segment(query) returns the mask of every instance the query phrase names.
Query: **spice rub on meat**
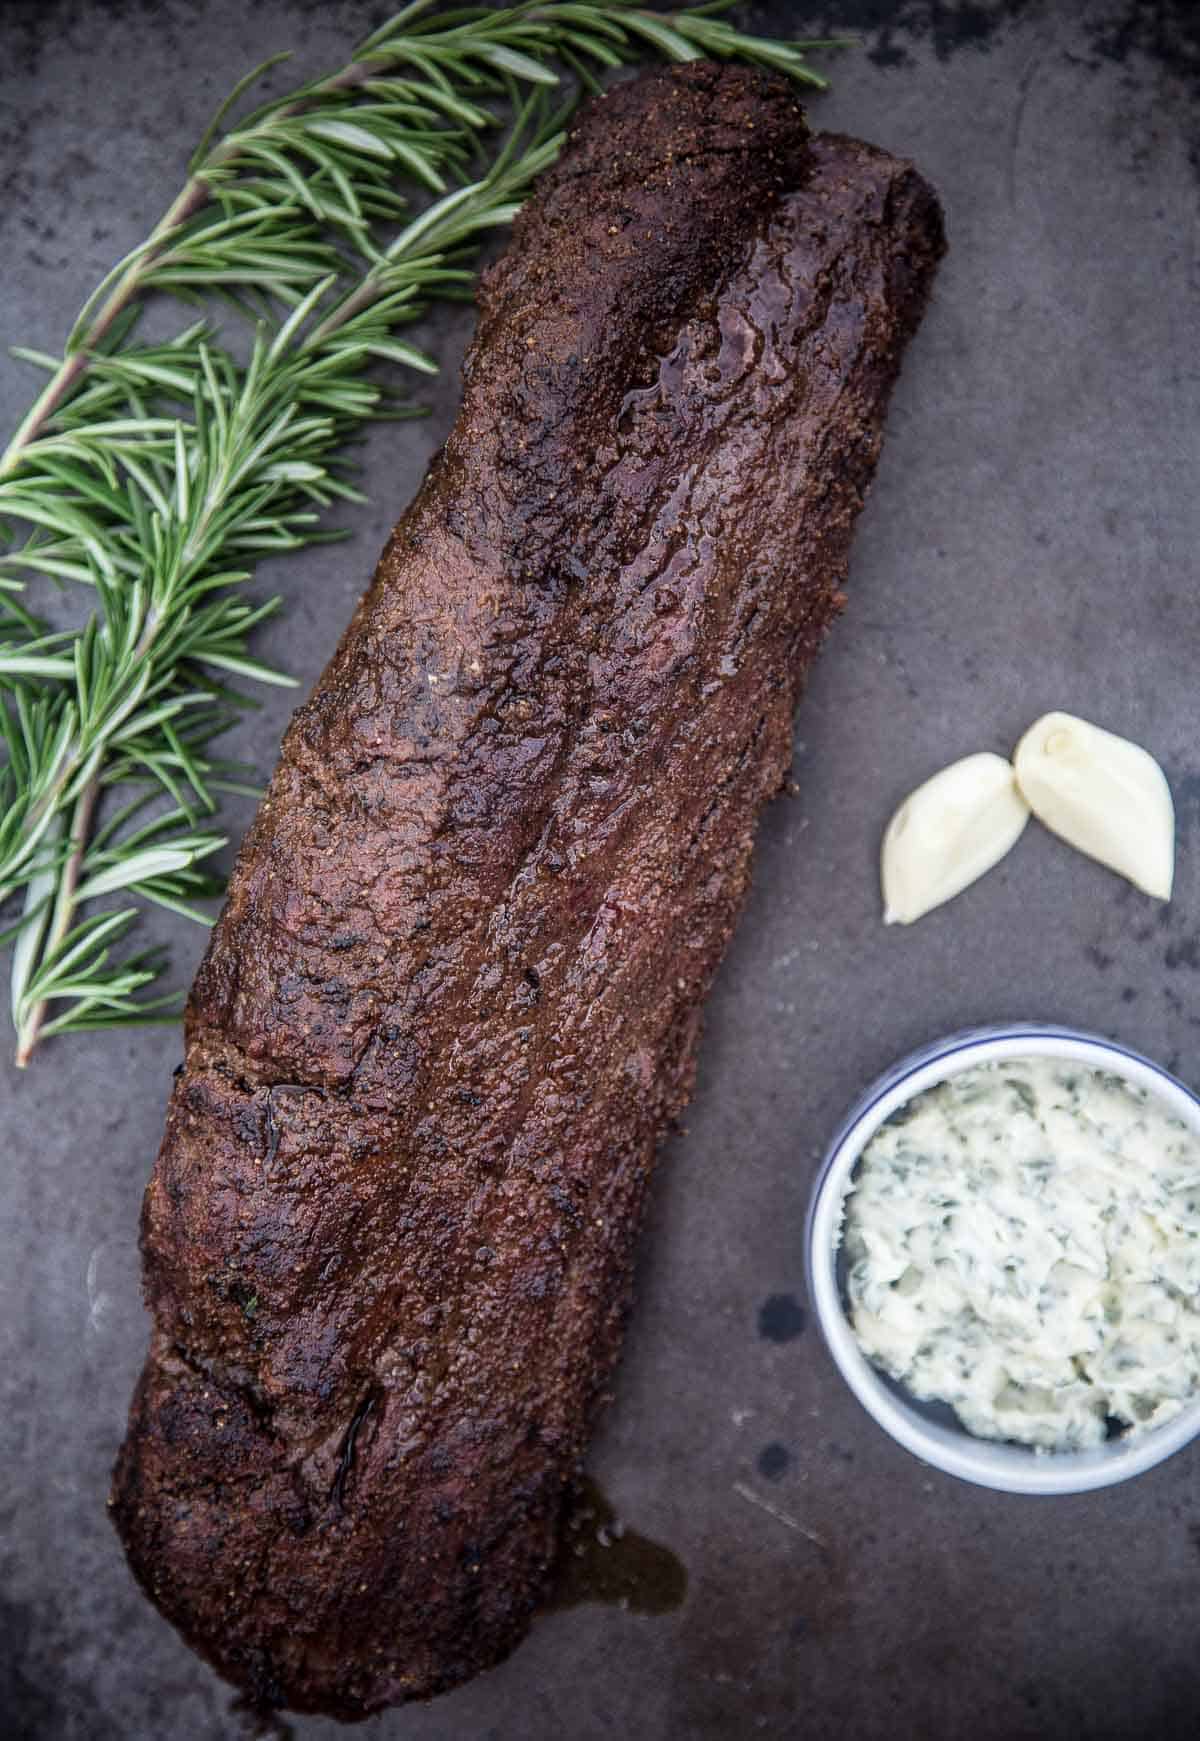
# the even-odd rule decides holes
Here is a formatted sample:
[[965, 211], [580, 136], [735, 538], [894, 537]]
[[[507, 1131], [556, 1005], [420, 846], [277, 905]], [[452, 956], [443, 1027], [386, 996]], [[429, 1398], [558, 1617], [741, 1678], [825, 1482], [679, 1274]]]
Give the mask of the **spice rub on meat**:
[[910, 166], [856, 141], [809, 135], [791, 89], [766, 74], [698, 63], [647, 74], [589, 105], [483, 284], [461, 415], [317, 688], [292, 722], [270, 790], [248, 835], [188, 1009], [186, 1058], [145, 1202], [142, 1245], [154, 1336], [114, 1479], [113, 1513], [137, 1577], [186, 1638], [257, 1703], [354, 1717], [449, 1687], [500, 1659], [526, 1630], [552, 1559], [563, 1500], [618, 1353], [634, 1248], [656, 1144], [689, 1095], [702, 1002], [743, 902], [757, 814], [786, 778], [797, 689], [839, 605], [851, 531], [877, 456], [886, 401], [943, 245], [937, 201]]

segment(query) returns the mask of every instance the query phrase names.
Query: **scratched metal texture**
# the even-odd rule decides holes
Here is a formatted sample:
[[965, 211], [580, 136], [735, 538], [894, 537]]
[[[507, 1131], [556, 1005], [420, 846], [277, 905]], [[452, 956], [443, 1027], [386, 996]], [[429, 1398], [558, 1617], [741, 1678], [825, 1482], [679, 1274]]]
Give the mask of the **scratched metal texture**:
[[[1120, 1491], [1034, 1502], [976, 1491], [926, 1469], [881, 1436], [841, 1385], [804, 1312], [801, 1240], [809, 1180], [837, 1118], [867, 1080], [904, 1050], [965, 1024], [1028, 1015], [1091, 1026], [1153, 1053], [1200, 1086], [1200, 833], [1196, 597], [1200, 518], [1200, 7], [1126, 0], [779, 3], [746, 8], [753, 25], [800, 37], [858, 30], [811, 117], [912, 156], [942, 193], [951, 248], [895, 401], [883, 461], [854, 551], [849, 602], [795, 725], [798, 796], [778, 802], [763, 827], [753, 896], [711, 1002], [695, 1104], [660, 1168], [625, 1361], [589, 1465], [619, 1515], [685, 1566], [687, 1598], [668, 1614], [589, 1602], [547, 1615], [504, 1667], [430, 1706], [386, 1715], [371, 1732], [395, 1741], [770, 1737], [1008, 1741], [1193, 1736], [1200, 1721], [1200, 1447]], [[243, 1732], [230, 1695], [138, 1594], [104, 1515], [107, 1477], [146, 1334], [137, 1294], [135, 1223], [180, 1042], [169, 1027], [48, 1046], [27, 1075], [0, 1074], [0, 1729], [26, 1741], [231, 1741]], [[161, 214], [215, 102], [244, 70], [283, 46], [297, 51], [288, 80], [338, 64], [382, 7], [240, 0], [8, 0], [0, 9], [0, 339], [54, 350], [94, 280]], [[875, 860], [882, 823], [909, 787], [958, 753], [1010, 745], [1048, 707], [1075, 709], [1154, 748], [1173, 778], [1181, 823], [1177, 898], [1162, 911], [1033, 828], [995, 875], [909, 932], [881, 927]], [[353, 516], [353, 542], [265, 567], [259, 585], [290, 600], [261, 649], [308, 683], [324, 662], [394, 519], [452, 420], [468, 310], [435, 319], [428, 336], [446, 362], [425, 424], [380, 429], [364, 454], [370, 506]], [[235, 746], [266, 770], [290, 702], [272, 692]], [[0, 425], [12, 428], [32, 394], [27, 369], [0, 362]], [[195, 966], [200, 932], [161, 921], [180, 980]], [[334, 1724], [297, 1720], [297, 1741], [332, 1741]]]

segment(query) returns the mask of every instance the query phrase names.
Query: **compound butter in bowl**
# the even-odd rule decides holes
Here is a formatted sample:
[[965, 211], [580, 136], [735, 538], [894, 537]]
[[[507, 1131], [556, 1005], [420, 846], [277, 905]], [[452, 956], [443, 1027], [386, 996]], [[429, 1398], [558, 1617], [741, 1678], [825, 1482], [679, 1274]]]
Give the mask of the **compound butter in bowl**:
[[1029, 1023], [956, 1035], [902, 1061], [853, 1110], [827, 1155], [810, 1210], [807, 1249], [811, 1299], [834, 1360], [863, 1405], [904, 1447], [946, 1472], [986, 1486], [1021, 1493], [1074, 1493], [1118, 1482], [1150, 1468], [1200, 1434], [1200, 1101], [1157, 1064], [1097, 1036]]

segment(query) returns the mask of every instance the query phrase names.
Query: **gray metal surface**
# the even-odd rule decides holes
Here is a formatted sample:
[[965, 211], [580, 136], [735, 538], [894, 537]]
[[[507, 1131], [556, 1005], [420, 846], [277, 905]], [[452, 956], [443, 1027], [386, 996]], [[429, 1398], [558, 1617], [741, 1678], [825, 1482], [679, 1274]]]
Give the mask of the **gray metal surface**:
[[[623, 1518], [680, 1556], [689, 1577], [684, 1605], [656, 1616], [590, 1603], [548, 1615], [503, 1668], [429, 1707], [386, 1715], [372, 1732], [413, 1741], [548, 1741], [552, 1737], [1106, 1738], [1195, 1734], [1200, 1718], [1200, 1448], [1122, 1490], [1040, 1503], [970, 1489], [929, 1471], [884, 1439], [844, 1389], [801, 1313], [803, 1208], [816, 1159], [844, 1107], [872, 1075], [903, 1051], [953, 1027], [1016, 1015], [1069, 1020], [1142, 1047], [1200, 1085], [1197, 551], [1200, 547], [1200, 26], [1190, 1], [939, 5], [862, 0], [816, 8], [780, 2], [748, 9], [755, 23], [802, 35], [862, 24], [866, 41], [830, 63], [836, 84], [811, 115], [912, 156], [943, 194], [951, 246], [928, 319], [910, 354], [852, 564], [851, 600], [796, 720], [798, 797], [776, 804], [763, 830], [753, 896], [711, 1003], [696, 1102], [660, 1169], [626, 1358], [589, 1465]], [[48, 1045], [26, 1076], [0, 1071], [0, 1732], [39, 1741], [238, 1736], [230, 1696], [137, 1593], [105, 1517], [106, 1482], [146, 1332], [137, 1299], [135, 1220], [180, 1042], [171, 1029]], [[282, 46], [298, 50], [287, 80], [337, 63], [381, 6], [202, 0], [93, 5], [7, 0], [0, 21], [0, 339], [54, 349], [96, 277], [160, 215], [214, 103], [246, 68]], [[883, 930], [876, 886], [877, 838], [893, 805], [917, 780], [960, 752], [1009, 747], [1037, 713], [1054, 705], [1078, 711], [1152, 746], [1173, 776], [1182, 824], [1177, 898], [1164, 912], [1034, 829], [996, 874], [910, 931]], [[261, 577], [291, 600], [262, 646], [308, 682], [323, 663], [387, 532], [452, 418], [466, 313], [434, 323], [446, 370], [428, 423], [378, 431], [365, 458], [370, 501], [346, 547], [288, 560]], [[290, 703], [269, 695], [240, 747], [267, 768]], [[12, 427], [31, 396], [33, 375], [0, 363], [0, 425]], [[163, 928], [185, 977], [202, 943], [184, 923]], [[330, 1741], [335, 1725], [298, 1720], [300, 1741]]]

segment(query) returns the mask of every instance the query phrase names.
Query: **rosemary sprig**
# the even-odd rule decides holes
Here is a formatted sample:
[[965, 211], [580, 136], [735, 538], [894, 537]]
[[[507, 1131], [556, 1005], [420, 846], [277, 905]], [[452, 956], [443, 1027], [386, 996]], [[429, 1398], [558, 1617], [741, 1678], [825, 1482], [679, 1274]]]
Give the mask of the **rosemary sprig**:
[[[821, 86], [798, 45], [738, 33], [722, 16], [730, 0], [663, 14], [620, 0], [597, 4], [565, 0], [431, 12], [432, 0], [416, 0], [360, 45], [348, 65], [224, 126], [252, 85], [284, 55], [248, 74], [222, 106], [190, 161], [186, 183], [150, 236], [114, 268], [86, 302], [60, 356], [17, 350], [49, 378], [0, 460], [0, 657], [0, 898], [22, 908], [0, 941], [11, 944], [10, 999], [20, 1065], [49, 1034], [158, 1018], [173, 999], [142, 995], [163, 969], [155, 954], [112, 955], [138, 914], [136, 904], [80, 915], [83, 905], [115, 894], [152, 901], [207, 923], [195, 901], [219, 890], [202, 865], [225, 841], [204, 825], [223, 791], [247, 789], [208, 749], [243, 699], [226, 680], [290, 681], [252, 657], [250, 633], [280, 602], [250, 603], [241, 593], [259, 556], [328, 538], [321, 515], [333, 502], [360, 500], [339, 463], [347, 438], [369, 418], [414, 414], [389, 400], [367, 371], [379, 363], [432, 373], [436, 365], [400, 334], [435, 298], [468, 294], [481, 235], [512, 220], [532, 181], [558, 154], [567, 108], [552, 112], [546, 95], [565, 70], [593, 89], [598, 75], [654, 52], [672, 59], [741, 58]], [[79, 628], [53, 631], [14, 598], [29, 575], [91, 589], [91, 606]], [[163, 344], [139, 343], [135, 328], [148, 297], [160, 293], [202, 305], [204, 313]], [[219, 334], [211, 315], [218, 300], [250, 323], [247, 346]], [[512, 124], [483, 174], [468, 180], [484, 139], [507, 110]]]

